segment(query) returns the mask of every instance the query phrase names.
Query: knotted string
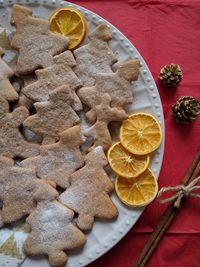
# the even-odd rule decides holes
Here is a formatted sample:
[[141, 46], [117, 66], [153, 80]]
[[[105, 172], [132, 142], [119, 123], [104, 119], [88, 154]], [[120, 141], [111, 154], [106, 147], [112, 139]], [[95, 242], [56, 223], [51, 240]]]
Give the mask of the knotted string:
[[[199, 189], [200, 189], [200, 186], [195, 185], [200, 181], [200, 176], [199, 176], [193, 180], [187, 185], [180, 185], [173, 187], [164, 187], [160, 189], [157, 196], [157, 200], [162, 204], [174, 201], [174, 207], [179, 208], [183, 197], [188, 197], [188, 196], [200, 199], [200, 193], [195, 193], [192, 191]], [[168, 198], [162, 198], [163, 194], [166, 192], [173, 192], [173, 191], [177, 192], [175, 194]]]

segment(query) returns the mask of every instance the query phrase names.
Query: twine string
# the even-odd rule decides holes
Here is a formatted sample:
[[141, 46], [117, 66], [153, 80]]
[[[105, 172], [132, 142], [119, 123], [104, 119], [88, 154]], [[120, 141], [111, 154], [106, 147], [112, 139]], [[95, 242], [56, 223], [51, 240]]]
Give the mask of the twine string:
[[[188, 197], [188, 196], [200, 199], [200, 193], [196, 193], [193, 191], [200, 189], [200, 186], [196, 185], [200, 180], [200, 176], [199, 176], [193, 180], [187, 185], [180, 185], [173, 187], [164, 187], [159, 190], [157, 197], [158, 202], [162, 204], [168, 203], [174, 201], [174, 207], [179, 208], [183, 197]], [[175, 192], [173, 195], [167, 198], [165, 198], [164, 199], [163, 194], [167, 192]]]

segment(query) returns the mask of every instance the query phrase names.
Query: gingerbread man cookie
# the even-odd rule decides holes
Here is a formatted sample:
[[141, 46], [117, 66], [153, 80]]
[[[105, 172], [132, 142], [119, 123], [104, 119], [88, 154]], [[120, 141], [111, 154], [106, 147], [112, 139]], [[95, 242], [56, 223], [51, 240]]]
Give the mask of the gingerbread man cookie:
[[131, 82], [138, 79], [140, 63], [136, 60], [131, 60], [120, 64], [116, 72], [117, 73], [105, 73], [97, 74], [96, 79], [96, 85], [89, 87], [83, 87], [78, 90], [78, 95], [84, 104], [92, 109], [86, 115], [89, 120], [94, 122], [96, 117], [95, 114], [94, 107], [97, 103], [96, 102], [97, 97], [102, 97], [103, 94], [108, 93], [111, 98], [111, 106], [113, 107], [124, 108], [124, 106], [133, 102], [132, 86]]
[[47, 20], [32, 17], [32, 12], [29, 8], [15, 4], [13, 7], [11, 17], [11, 24], [16, 27], [16, 32], [12, 40], [11, 45], [15, 49], [19, 50], [19, 55], [17, 63], [17, 72], [20, 74], [26, 74], [30, 73], [39, 68], [44, 68], [53, 64], [53, 56], [57, 55], [67, 49], [69, 40], [68, 38], [61, 35], [55, 34], [50, 31], [49, 24]]
[[92, 148], [88, 149], [90, 150], [94, 147], [97, 146], [102, 146], [105, 151], [107, 151], [111, 145], [112, 144], [112, 140], [108, 128], [108, 124], [112, 121], [121, 121], [127, 118], [128, 117], [126, 113], [123, 109], [114, 108], [110, 107], [111, 98], [109, 94], [104, 94], [101, 100], [101, 104], [95, 106], [96, 118], [97, 118], [95, 124], [87, 130], [84, 134], [85, 136], [89, 137], [93, 137], [94, 141], [94, 144]]
[[62, 85], [69, 85], [70, 88], [74, 96], [74, 110], [81, 110], [82, 108], [81, 102], [75, 92], [79, 88], [82, 86], [81, 82], [75, 74], [72, 69], [76, 64], [74, 57], [70, 51], [67, 51], [55, 57], [54, 56], [52, 65], [44, 69], [36, 71], [36, 75], [38, 79], [37, 81], [23, 88], [22, 93], [27, 97], [35, 102], [47, 101], [49, 97], [49, 93], [53, 90]]
[[75, 68], [75, 72], [80, 79], [83, 83], [83, 86], [93, 86], [95, 83], [97, 73], [112, 73], [111, 67], [116, 61], [117, 63], [117, 58], [108, 45], [108, 41], [112, 40], [112, 36], [106, 24], [102, 24], [97, 27], [90, 33], [88, 37], [89, 39], [89, 43], [75, 50], [74, 53], [76, 59], [77, 65]]
[[33, 198], [34, 193], [38, 190], [38, 188], [47, 185], [43, 180], [37, 179], [35, 172], [33, 169], [22, 168], [14, 165], [14, 161], [8, 158], [0, 156], [0, 201], [2, 201], [3, 205], [1, 213], [1, 219], [2, 223], [0, 224], [7, 223], [11, 223], [31, 213], [31, 211], [36, 207], [35, 202]]
[[14, 74], [13, 70], [2, 60], [1, 56], [3, 55], [3, 51], [1, 47], [0, 48], [0, 95], [8, 101], [14, 101], [18, 100], [18, 94], [15, 89], [12, 85], [9, 80]]
[[30, 225], [32, 230], [25, 242], [23, 247], [26, 254], [31, 256], [44, 255], [48, 255], [50, 264], [52, 266], [64, 266], [67, 260], [66, 250], [73, 249], [83, 246], [86, 242], [86, 238], [84, 234], [76, 227], [71, 222], [74, 216], [74, 212], [60, 203], [55, 199], [58, 195], [57, 191], [52, 188], [40, 188], [34, 196], [37, 203], [37, 208], [31, 213], [27, 219], [27, 221]]
[[84, 162], [83, 155], [82, 157], [80, 150], [80, 146], [84, 143], [81, 137], [81, 133], [80, 126], [75, 126], [68, 129], [59, 134], [60, 139], [59, 142], [49, 145], [44, 145], [40, 147], [40, 156], [30, 158], [25, 160], [20, 163], [20, 166], [25, 167], [35, 168], [36, 170], [37, 176], [43, 179], [51, 180], [61, 187], [66, 189], [69, 185], [69, 179], [70, 175], [74, 173], [75, 171], [83, 166]]
[[110, 179], [107, 175], [103, 167], [107, 166], [107, 160], [101, 146], [97, 146], [85, 156], [85, 166], [77, 171], [71, 175], [70, 182], [70, 187], [67, 189], [60, 195], [59, 200], [65, 205], [75, 211], [78, 215], [77, 224], [80, 229], [85, 230], [90, 230], [92, 227], [94, 221], [94, 217], [106, 219], [111, 219], [117, 216], [118, 212], [116, 207], [113, 203], [109, 196], [113, 189], [113, 185]]
[[39, 145], [31, 143], [25, 140], [25, 139], [19, 130], [19, 128], [22, 124], [24, 120], [28, 117], [29, 113], [27, 109], [24, 107], [19, 107], [15, 109], [11, 114], [9, 111], [9, 104], [4, 98], [0, 97], [0, 155], [6, 156], [11, 158], [18, 157], [25, 158], [38, 155], [39, 151]]
[[34, 132], [42, 136], [43, 138], [43, 144], [49, 144], [54, 142], [59, 139], [59, 133], [81, 122], [78, 116], [72, 108], [74, 101], [74, 96], [71, 91], [69, 87], [67, 86], [62, 86], [52, 91], [49, 95], [49, 101], [45, 102], [38, 102], [34, 104], [36, 109], [37, 113], [27, 118], [23, 123], [25, 127]]

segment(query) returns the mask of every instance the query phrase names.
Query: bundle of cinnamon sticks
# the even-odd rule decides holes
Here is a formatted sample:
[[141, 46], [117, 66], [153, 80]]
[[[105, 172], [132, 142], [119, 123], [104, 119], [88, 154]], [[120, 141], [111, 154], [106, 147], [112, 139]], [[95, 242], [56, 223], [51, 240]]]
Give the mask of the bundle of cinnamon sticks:
[[[146, 266], [146, 265], [158, 244], [171, 224], [177, 213], [179, 209], [174, 206], [174, 202], [172, 202], [168, 208], [167, 208], [162, 217], [155, 230], [151, 235], [148, 241], [138, 259], [133, 265], [135, 267], [142, 267]], [[183, 178], [182, 183], [185, 187], [186, 186], [193, 180], [197, 177], [200, 172], [200, 150], [199, 150], [196, 155], [191, 164], [184, 177]]]

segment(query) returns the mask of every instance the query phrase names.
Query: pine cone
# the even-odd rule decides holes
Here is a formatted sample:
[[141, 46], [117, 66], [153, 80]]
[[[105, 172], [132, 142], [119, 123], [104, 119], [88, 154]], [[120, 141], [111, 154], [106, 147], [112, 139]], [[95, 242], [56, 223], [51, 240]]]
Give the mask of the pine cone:
[[162, 84], [166, 87], [174, 87], [178, 85], [182, 79], [183, 76], [182, 73], [180, 66], [176, 64], [170, 63], [172, 64], [166, 65], [161, 69], [159, 79]]
[[191, 96], [183, 96], [178, 99], [178, 100], [172, 107], [172, 114], [176, 122], [181, 123], [188, 124], [194, 121], [200, 113], [200, 101], [197, 99]]

